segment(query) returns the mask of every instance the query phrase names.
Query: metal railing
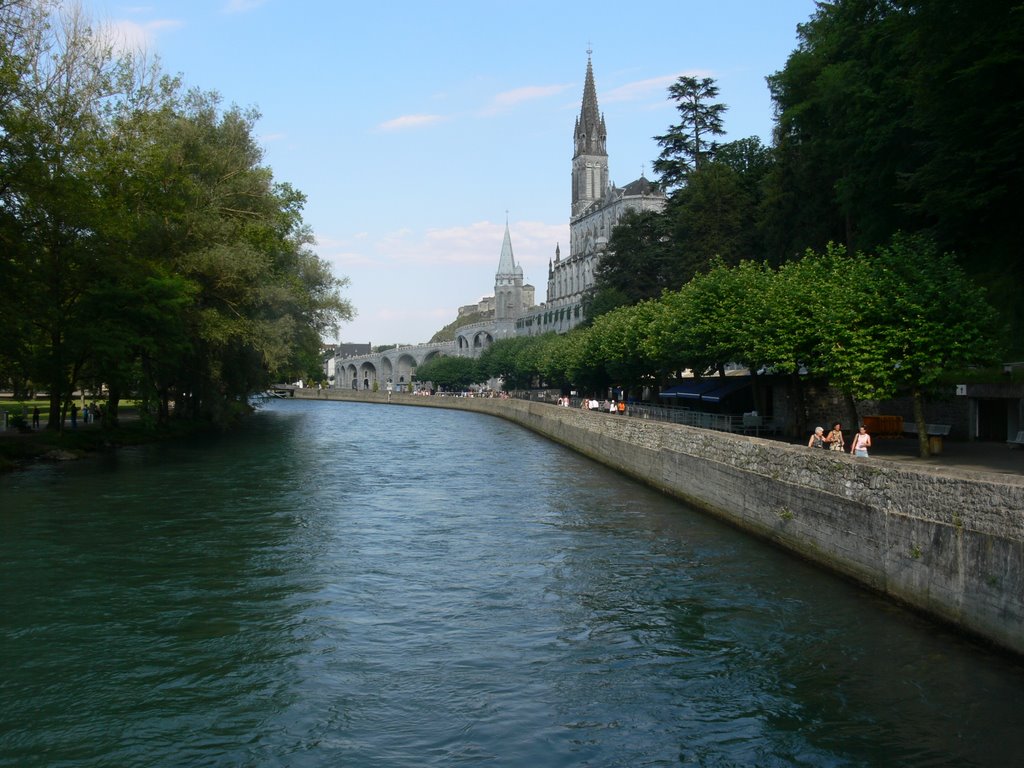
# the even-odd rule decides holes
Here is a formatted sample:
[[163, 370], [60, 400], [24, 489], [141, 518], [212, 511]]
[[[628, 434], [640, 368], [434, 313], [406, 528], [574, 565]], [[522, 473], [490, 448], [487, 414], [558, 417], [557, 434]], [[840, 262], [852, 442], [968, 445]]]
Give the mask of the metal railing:
[[[759, 418], [752, 420], [749, 414], [723, 414], [698, 411], [686, 407], [658, 405], [647, 403], [629, 403], [624, 415], [628, 417], [668, 422], [699, 428], [719, 431], [760, 435], [765, 434], [775, 434], [777, 429], [772, 420]], [[558, 395], [549, 392], [520, 391], [512, 393], [513, 397], [552, 404], [557, 404]], [[578, 397], [570, 398], [570, 407], [582, 409], [584, 400]], [[604, 400], [603, 407], [591, 412], [596, 414], [613, 415], [608, 412], [608, 403]]]

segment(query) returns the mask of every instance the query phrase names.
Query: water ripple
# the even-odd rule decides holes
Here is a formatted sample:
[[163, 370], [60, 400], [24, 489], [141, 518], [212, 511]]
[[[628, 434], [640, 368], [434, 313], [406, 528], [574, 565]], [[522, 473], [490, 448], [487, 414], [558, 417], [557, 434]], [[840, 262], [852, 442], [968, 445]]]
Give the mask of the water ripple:
[[351, 404], [285, 402], [259, 415], [238, 435], [194, 443], [126, 450], [114, 459], [21, 472], [0, 489], [0, 632], [0, 766], [568, 766], [757, 765], [762, 766], [1001, 765], [1018, 758], [1024, 729], [1024, 669], [500, 420], [463, 413]]

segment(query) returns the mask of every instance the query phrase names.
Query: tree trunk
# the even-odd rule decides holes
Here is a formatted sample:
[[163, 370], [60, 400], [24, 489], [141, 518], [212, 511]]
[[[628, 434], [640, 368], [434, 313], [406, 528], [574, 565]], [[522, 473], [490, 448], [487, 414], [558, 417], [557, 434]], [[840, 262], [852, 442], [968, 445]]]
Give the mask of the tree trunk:
[[116, 429], [119, 425], [118, 409], [120, 397], [120, 390], [115, 387], [108, 387], [108, 395], [107, 406], [104, 410], [103, 421], [103, 427], [107, 429]]
[[856, 433], [861, 423], [855, 399], [849, 394], [844, 394], [844, 398], [846, 409], [846, 414], [849, 418], [848, 422], [854, 434]]
[[805, 407], [803, 393], [803, 385], [799, 373], [795, 371], [790, 376], [789, 397], [793, 416], [792, 421], [794, 428], [793, 437], [798, 437], [803, 435], [805, 431]]
[[49, 394], [48, 417], [47, 429], [62, 432], [63, 428], [62, 410], [63, 396], [59, 386], [53, 386]]
[[170, 413], [169, 400], [170, 396], [168, 390], [165, 386], [158, 391], [158, 414], [157, 423], [161, 426], [165, 426], [169, 423]]
[[926, 423], [923, 404], [923, 398], [920, 389], [916, 388], [913, 391], [913, 405], [914, 417], [917, 427], [919, 447], [919, 454], [921, 458], [927, 458], [931, 455], [930, 453]]

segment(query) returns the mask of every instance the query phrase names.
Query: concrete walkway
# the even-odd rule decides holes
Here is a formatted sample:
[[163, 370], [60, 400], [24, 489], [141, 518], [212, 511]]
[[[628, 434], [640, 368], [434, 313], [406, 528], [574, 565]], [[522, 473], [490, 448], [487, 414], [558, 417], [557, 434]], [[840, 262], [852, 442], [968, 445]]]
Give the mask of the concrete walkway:
[[[948, 473], [1016, 475], [1024, 482], [1024, 448], [1010, 446], [1005, 443], [987, 442], [968, 442], [943, 440], [941, 453], [925, 459], [919, 458], [919, 444], [916, 438], [874, 438], [870, 456], [878, 460], [904, 462], [917, 468], [928, 468]], [[847, 435], [847, 442], [852, 438]]]

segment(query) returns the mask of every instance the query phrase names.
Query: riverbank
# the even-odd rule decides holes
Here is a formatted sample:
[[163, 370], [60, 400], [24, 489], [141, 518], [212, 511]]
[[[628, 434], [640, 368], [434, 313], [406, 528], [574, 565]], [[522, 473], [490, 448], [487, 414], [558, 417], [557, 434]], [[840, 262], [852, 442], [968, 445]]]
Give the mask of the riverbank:
[[115, 429], [105, 429], [98, 423], [80, 423], [73, 429], [67, 427], [61, 432], [44, 428], [22, 432], [12, 428], [0, 433], [0, 473], [17, 470], [42, 462], [66, 461], [86, 458], [123, 447], [181, 438], [213, 429], [208, 423], [174, 421], [165, 426], [158, 427], [141, 422], [135, 409], [122, 409], [119, 415], [119, 426]]
[[[518, 400], [390, 395], [392, 405], [449, 408], [483, 413], [512, 421], [889, 597], [1015, 653], [1024, 654], [1024, 476], [927, 466], [881, 458], [857, 459], [764, 439]], [[296, 390], [296, 398], [388, 403], [387, 393]]]

